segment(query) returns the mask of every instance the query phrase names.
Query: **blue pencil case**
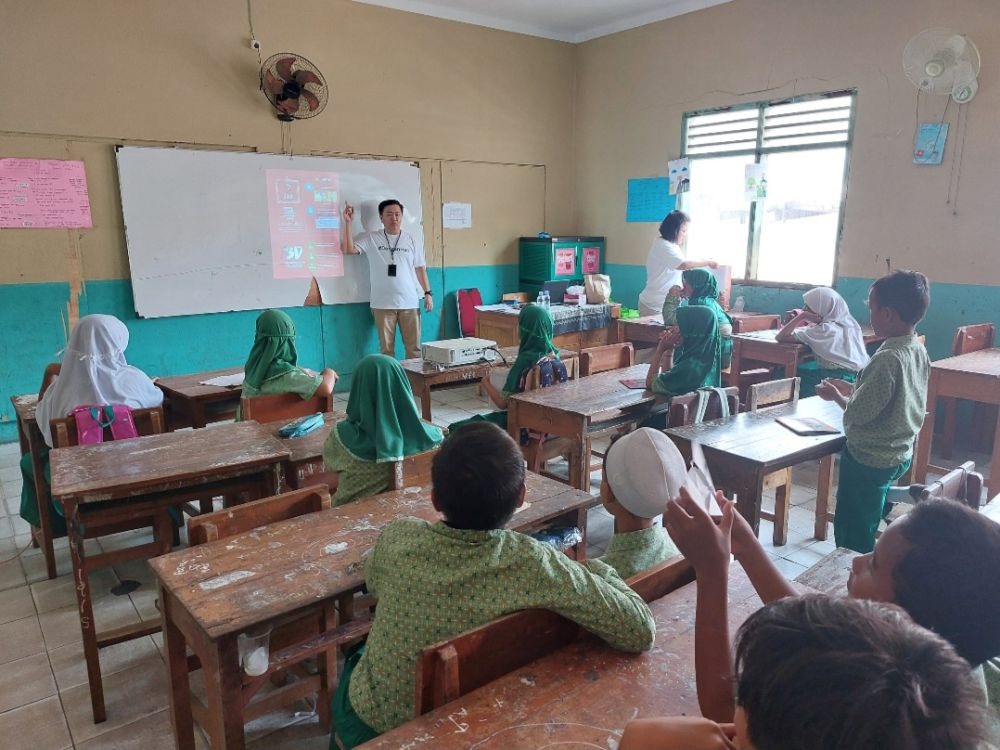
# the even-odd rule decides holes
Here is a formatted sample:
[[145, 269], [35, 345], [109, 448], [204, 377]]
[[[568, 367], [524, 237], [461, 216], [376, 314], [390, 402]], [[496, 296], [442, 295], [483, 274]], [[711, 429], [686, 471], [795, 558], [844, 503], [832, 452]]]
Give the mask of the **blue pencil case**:
[[281, 427], [278, 434], [282, 437], [289, 438], [294, 438], [303, 436], [321, 427], [324, 423], [323, 413], [318, 412], [295, 420]]

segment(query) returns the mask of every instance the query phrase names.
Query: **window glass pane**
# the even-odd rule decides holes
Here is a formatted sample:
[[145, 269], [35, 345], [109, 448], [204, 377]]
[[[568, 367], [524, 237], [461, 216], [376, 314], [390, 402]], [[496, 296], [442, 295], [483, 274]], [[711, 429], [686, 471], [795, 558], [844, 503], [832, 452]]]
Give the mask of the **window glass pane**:
[[[757, 272], [758, 280], [826, 285], [832, 284], [840, 208], [844, 182], [845, 148], [829, 148], [820, 150], [770, 154], [766, 156], [767, 197], [757, 209], [762, 221]], [[694, 184], [694, 168], [692, 164], [692, 184]]]
[[745, 166], [754, 162], [754, 156], [745, 156], [693, 159], [690, 163], [691, 191], [681, 195], [681, 209], [690, 215], [692, 222], [687, 235], [687, 257], [693, 259], [714, 259], [733, 268], [733, 278], [741, 278], [745, 276], [749, 227], [749, 204], [744, 196]]

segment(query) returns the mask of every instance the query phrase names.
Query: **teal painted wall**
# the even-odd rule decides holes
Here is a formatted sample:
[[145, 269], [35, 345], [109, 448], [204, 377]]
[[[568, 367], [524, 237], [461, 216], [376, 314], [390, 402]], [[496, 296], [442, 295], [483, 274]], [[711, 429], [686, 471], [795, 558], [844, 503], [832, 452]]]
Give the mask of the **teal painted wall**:
[[[925, 336], [931, 359], [939, 359], [950, 355], [952, 338], [957, 327], [973, 323], [992, 322], [1000, 328], [1000, 286], [931, 282], [931, 305], [927, 315], [917, 329]], [[780, 313], [802, 305], [801, 290], [778, 287], [733, 284], [732, 298], [743, 295], [747, 310], [771, 313]], [[608, 269], [612, 282], [612, 298], [634, 309], [637, 305], [638, 296], [645, 284], [645, 267], [640, 265], [609, 264]], [[866, 298], [874, 278], [841, 277], [834, 286], [845, 299], [853, 315], [863, 323], [868, 321]]]
[[[252, 343], [258, 310], [152, 319], [137, 318], [129, 280], [88, 281], [79, 302], [80, 314], [109, 313], [124, 321], [131, 332], [127, 360], [153, 376], [167, 376], [242, 365]], [[0, 308], [0, 443], [16, 440], [15, 417], [9, 396], [37, 391], [45, 364], [59, 360], [65, 343], [63, 327], [69, 296], [69, 285], [64, 283], [2, 284]], [[330, 365], [342, 375], [337, 391], [349, 390], [353, 369], [362, 357], [378, 350], [372, 316], [366, 303], [285, 309], [295, 322], [300, 364], [315, 369]], [[503, 292], [517, 289], [517, 265], [471, 266], [428, 269], [436, 304], [433, 313], [423, 315], [422, 335], [424, 341], [458, 336], [455, 289], [478, 287], [485, 302], [497, 302]], [[397, 357], [403, 354], [401, 339], [397, 336]]]

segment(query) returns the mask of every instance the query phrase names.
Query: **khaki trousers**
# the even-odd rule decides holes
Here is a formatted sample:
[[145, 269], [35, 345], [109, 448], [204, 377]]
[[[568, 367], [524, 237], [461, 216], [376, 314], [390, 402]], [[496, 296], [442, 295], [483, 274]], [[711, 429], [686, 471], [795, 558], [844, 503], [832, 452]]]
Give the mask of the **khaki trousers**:
[[419, 358], [421, 354], [420, 344], [421, 332], [420, 309], [373, 309], [372, 310], [378, 335], [381, 353], [394, 357], [396, 328], [397, 321], [402, 335], [405, 351], [405, 359]]

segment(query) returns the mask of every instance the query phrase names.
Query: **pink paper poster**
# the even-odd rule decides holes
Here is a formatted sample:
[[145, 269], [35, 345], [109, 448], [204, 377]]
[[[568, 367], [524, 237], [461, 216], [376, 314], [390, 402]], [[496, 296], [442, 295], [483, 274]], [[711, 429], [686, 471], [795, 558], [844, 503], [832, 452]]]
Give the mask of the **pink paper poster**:
[[586, 247], [582, 249], [582, 258], [583, 274], [595, 274], [600, 272], [600, 247]]
[[557, 248], [555, 260], [555, 275], [559, 276], [574, 275], [576, 266], [576, 253], [575, 248]]
[[79, 161], [2, 158], [0, 162], [0, 228], [91, 228], [92, 222], [84, 163]]
[[273, 274], [275, 278], [341, 277], [344, 273], [344, 264], [340, 246], [341, 219], [339, 210], [340, 200], [337, 173], [296, 170], [267, 170], [266, 175]]

